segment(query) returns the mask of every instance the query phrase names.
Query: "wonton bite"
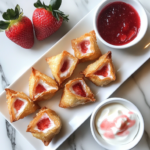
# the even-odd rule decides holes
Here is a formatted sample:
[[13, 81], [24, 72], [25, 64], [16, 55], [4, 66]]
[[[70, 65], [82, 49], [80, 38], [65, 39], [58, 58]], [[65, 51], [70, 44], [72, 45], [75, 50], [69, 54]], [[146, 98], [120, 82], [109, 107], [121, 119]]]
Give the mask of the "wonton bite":
[[65, 80], [71, 76], [78, 62], [78, 59], [72, 55], [68, 52], [67, 51], [63, 51], [63, 52], [55, 56], [54, 56], [47, 58], [46, 59], [47, 63], [48, 63], [50, 68], [51, 68], [52, 73], [54, 77], [60, 86], [62, 84], [64, 80]]
[[62, 97], [60, 101], [59, 106], [63, 108], [69, 108], [74, 107], [76, 106], [85, 104], [91, 102], [95, 102], [94, 95], [91, 91], [89, 87], [86, 85], [85, 81], [81, 78], [75, 78], [77, 79], [70, 80], [65, 86]]
[[30, 123], [27, 128], [27, 132], [31, 132], [33, 136], [39, 139], [43, 142], [45, 146], [48, 146], [51, 141], [54, 137], [55, 135], [59, 133], [62, 125], [60, 118], [56, 113], [56, 112], [52, 110], [45, 107], [44, 107], [39, 111], [40, 112], [36, 114], [36, 118], [35, 116], [34, 118]]
[[98, 86], [101, 86], [106, 85], [113, 81], [115, 81], [116, 78], [115, 71], [112, 61], [111, 54], [110, 50], [109, 52], [101, 56], [98, 60], [91, 64], [87, 66], [87, 67], [82, 73], [85, 77], [92, 81], [92, 82]]
[[34, 101], [38, 101], [50, 99], [58, 90], [59, 89], [57, 84], [55, 80], [54, 80], [48, 76], [38, 71], [33, 68], [32, 67], [32, 72], [29, 79], [29, 90], [30, 98]]
[[75, 55], [79, 60], [81, 62], [89, 61], [98, 59], [101, 56], [101, 52], [97, 44], [96, 35], [94, 30], [90, 32], [85, 34], [78, 38], [74, 39], [71, 41], [73, 50], [74, 50], [74, 53]]
[[22, 92], [18, 92], [10, 89], [5, 89], [6, 93], [6, 98], [8, 99], [7, 104], [8, 104], [8, 108], [10, 116], [10, 121], [13, 122], [23, 118], [27, 116], [32, 113], [33, 113], [38, 109], [40, 109], [40, 106], [32, 101], [31, 100], [26, 94]]

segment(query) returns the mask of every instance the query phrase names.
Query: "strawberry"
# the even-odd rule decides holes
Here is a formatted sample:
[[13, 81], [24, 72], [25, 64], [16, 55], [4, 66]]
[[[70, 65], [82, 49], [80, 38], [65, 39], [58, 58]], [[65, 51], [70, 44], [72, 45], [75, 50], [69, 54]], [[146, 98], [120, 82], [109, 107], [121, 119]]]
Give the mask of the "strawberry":
[[33, 24], [35, 31], [36, 38], [39, 40], [42, 40], [48, 37], [59, 29], [62, 24], [63, 21], [67, 21], [69, 20], [67, 15], [65, 15], [62, 11], [58, 10], [61, 4], [62, 0], [52, 0], [50, 1], [50, 5], [48, 6], [45, 5], [43, 1], [43, 5], [40, 1], [41, 0], [37, 0], [37, 2], [33, 4], [36, 8], [33, 14], [32, 21], [33, 19]]
[[41, 120], [37, 123], [37, 125], [38, 129], [42, 131], [50, 127], [51, 123], [49, 118], [45, 118]]
[[84, 91], [82, 86], [80, 82], [74, 85], [72, 86], [74, 87], [72, 87], [76, 94], [82, 96], [82, 97], [86, 97], [86, 95], [85, 91]]
[[39, 84], [38, 84], [35, 91], [35, 94], [38, 94], [43, 92], [46, 91], [45, 87], [43, 85]]
[[6, 35], [10, 40], [24, 48], [28, 49], [32, 47], [34, 43], [34, 39], [33, 28], [31, 20], [28, 17], [24, 16], [23, 17], [23, 12], [20, 11], [20, 6], [18, 5], [16, 5], [15, 10], [11, 9], [8, 9], [7, 12], [3, 13], [3, 19], [7, 20], [5, 21], [0, 21], [0, 31], [4, 31], [5, 29], [5, 33]]
[[14, 103], [14, 107], [16, 110], [18, 112], [24, 104], [25, 103], [21, 100], [17, 99]]

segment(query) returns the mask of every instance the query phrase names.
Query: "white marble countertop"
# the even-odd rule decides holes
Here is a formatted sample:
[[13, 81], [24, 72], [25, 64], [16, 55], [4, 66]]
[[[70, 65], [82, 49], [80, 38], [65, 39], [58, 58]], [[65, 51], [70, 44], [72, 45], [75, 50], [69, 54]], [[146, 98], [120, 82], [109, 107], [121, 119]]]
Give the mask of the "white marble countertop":
[[[81, 19], [93, 8], [99, 3], [99, 0], [63, 0], [63, 3], [60, 9], [69, 15], [70, 20], [68, 23], [64, 23], [61, 28], [61, 32], [53, 35], [53, 38], [47, 38], [46, 40], [39, 42], [36, 39], [32, 50], [23, 49], [18, 46], [12, 42], [6, 37], [4, 32], [0, 34], [0, 94], [4, 89], [5, 87], [12, 83], [28, 68], [44, 53], [65, 34]], [[150, 59], [127, 80], [111, 97], [120, 97], [128, 99], [132, 101], [140, 110], [143, 116], [145, 123], [145, 131], [143, 136], [141, 140], [137, 146], [132, 149], [135, 150], [150, 150], [150, 103]], [[82, 124], [57, 150], [103, 150], [104, 148], [100, 147], [94, 140], [91, 134], [90, 129], [90, 118]], [[5, 120], [0, 113], [0, 150], [32, 150], [33, 148], [18, 132], [13, 129], [9, 123]], [[2, 19], [1, 14], [9, 8], [14, 8], [17, 3], [24, 9], [24, 14], [31, 19], [34, 9], [33, 4], [36, 0], [28, 0], [24, 1], [14, 0], [0, 0], [0, 20]], [[150, 10], [150, 3], [147, 2], [150, 0], [139, 0], [144, 6], [147, 10]], [[45, 3], [48, 4], [50, 0], [44, 0]]]

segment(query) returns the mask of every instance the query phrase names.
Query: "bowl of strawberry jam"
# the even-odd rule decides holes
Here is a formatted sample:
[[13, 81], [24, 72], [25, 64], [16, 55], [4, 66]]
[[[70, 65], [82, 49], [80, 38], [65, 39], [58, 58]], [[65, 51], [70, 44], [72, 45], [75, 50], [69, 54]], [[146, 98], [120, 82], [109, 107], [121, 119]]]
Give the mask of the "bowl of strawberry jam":
[[99, 39], [102, 43], [112, 48], [119, 49], [124, 49], [132, 46], [138, 43], [144, 36], [147, 30], [148, 25], [148, 21], [146, 13], [144, 9], [140, 3], [136, 0], [119, 0], [121, 1], [115, 0], [110, 0], [112, 1], [107, 0], [103, 0], [99, 5], [96, 10], [96, 11], [94, 19], [94, 28]]

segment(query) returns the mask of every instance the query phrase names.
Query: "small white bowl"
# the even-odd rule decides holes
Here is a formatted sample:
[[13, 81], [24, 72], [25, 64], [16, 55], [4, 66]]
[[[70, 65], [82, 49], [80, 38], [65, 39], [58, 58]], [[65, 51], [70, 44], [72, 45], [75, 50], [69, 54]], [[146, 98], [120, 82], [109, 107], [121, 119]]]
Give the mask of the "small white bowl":
[[[109, 150], [127, 150], [132, 148], [136, 145], [137, 145], [140, 140], [142, 137], [144, 130], [144, 123], [143, 118], [140, 112], [136, 106], [134, 104], [127, 100], [122, 98], [110, 98], [102, 102], [96, 107], [91, 116], [90, 124], [91, 132], [94, 138], [99, 145]], [[134, 140], [127, 144], [121, 145], [112, 145], [106, 142], [100, 135], [97, 131], [96, 128], [95, 124], [95, 120], [96, 116], [100, 109], [106, 105], [111, 104], [112, 104], [115, 103], [121, 104], [127, 108], [127, 109], [131, 110], [137, 114], [139, 118], [140, 123], [139, 130], [135, 138], [134, 139]]]
[[[124, 49], [132, 46], [139, 42], [144, 36], [147, 30], [148, 26], [148, 19], [145, 11], [141, 4], [136, 0], [102, 0], [99, 5], [97, 9], [96, 10], [95, 15], [93, 20], [94, 28], [95, 31], [100, 41], [107, 46], [108, 46], [115, 49]], [[138, 13], [140, 18], [141, 22], [140, 30], [135, 39], [134, 39], [130, 42], [126, 44], [117, 46], [118, 45], [114, 45], [110, 44], [103, 39], [100, 35], [97, 28], [97, 19], [99, 14], [103, 8], [109, 4], [114, 2], [118, 2], [119, 1], [124, 2], [131, 5]]]

